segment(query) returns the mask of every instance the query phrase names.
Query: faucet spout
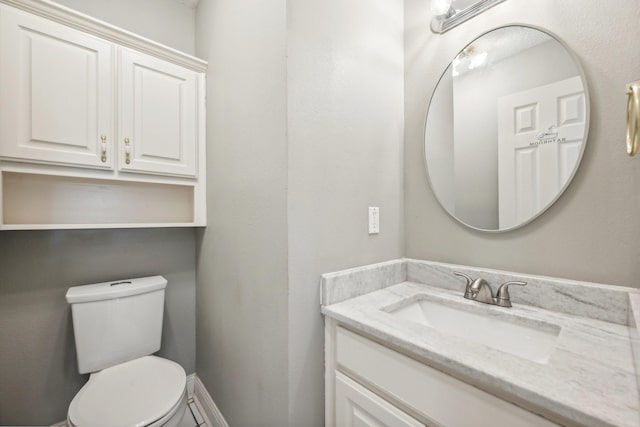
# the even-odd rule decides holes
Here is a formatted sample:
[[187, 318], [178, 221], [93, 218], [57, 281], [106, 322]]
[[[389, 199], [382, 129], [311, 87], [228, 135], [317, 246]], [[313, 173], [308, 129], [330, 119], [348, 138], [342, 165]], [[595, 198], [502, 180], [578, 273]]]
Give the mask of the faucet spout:
[[486, 280], [482, 278], [478, 278], [472, 282], [464, 296], [465, 298], [484, 303], [491, 304], [496, 304], [490, 284]]

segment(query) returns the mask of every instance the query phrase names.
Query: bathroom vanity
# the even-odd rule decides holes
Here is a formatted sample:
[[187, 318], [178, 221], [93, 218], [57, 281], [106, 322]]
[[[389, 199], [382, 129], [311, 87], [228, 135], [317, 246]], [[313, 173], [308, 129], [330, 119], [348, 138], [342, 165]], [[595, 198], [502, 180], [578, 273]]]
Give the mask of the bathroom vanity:
[[[639, 426], [640, 422], [637, 373], [638, 341], [635, 322], [640, 322], [640, 293], [633, 289], [406, 259], [323, 275], [321, 286], [322, 312], [325, 316], [325, 417], [327, 426], [350, 426], [361, 425], [465, 427], [490, 426], [528, 427], [533, 426]], [[454, 270], [475, 278], [482, 277], [494, 286], [513, 280], [527, 281], [527, 286], [511, 289], [512, 308], [485, 304], [463, 298], [466, 283], [453, 275]]]

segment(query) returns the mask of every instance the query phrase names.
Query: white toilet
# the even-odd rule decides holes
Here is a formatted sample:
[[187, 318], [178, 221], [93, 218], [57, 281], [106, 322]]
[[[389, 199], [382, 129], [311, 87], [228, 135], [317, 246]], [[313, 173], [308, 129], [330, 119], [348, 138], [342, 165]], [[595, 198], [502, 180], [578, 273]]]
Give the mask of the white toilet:
[[75, 396], [69, 407], [67, 420], [68, 426], [89, 427], [177, 427], [184, 415], [187, 404], [186, 375], [183, 368], [175, 362], [151, 355], [160, 349], [166, 281], [162, 275], [69, 288], [65, 296], [71, 306], [79, 373], [91, 373], [89, 380]]

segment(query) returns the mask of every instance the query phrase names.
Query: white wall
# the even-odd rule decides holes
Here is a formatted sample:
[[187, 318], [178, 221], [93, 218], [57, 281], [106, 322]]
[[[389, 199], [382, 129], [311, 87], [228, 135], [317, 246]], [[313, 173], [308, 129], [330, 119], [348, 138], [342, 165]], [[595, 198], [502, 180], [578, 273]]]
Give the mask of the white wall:
[[[289, 261], [289, 426], [320, 426], [323, 422], [323, 324], [319, 309], [319, 274], [400, 257], [402, 253], [402, 163], [403, 113], [403, 2], [399, 0], [298, 0], [288, 2], [288, 101], [289, 169], [288, 173]], [[368, 235], [367, 221], [367, 206], [380, 206], [380, 235]]]
[[[640, 51], [626, 48], [631, 40], [640, 40], [640, 8], [637, 0], [621, 0], [613, 7], [604, 8], [599, 0], [535, 1], [509, 0], [440, 36], [429, 31], [429, 11], [421, 0], [405, 0], [405, 7], [405, 236], [405, 255], [411, 257], [630, 286], [639, 286], [640, 259], [640, 223], [637, 218], [640, 207], [640, 161], [626, 157], [625, 149], [625, 84], [638, 79], [640, 67]], [[588, 141], [582, 163], [573, 181], [559, 201], [542, 216], [523, 228], [508, 233], [488, 234], [471, 230], [449, 218], [438, 204], [424, 177], [424, 167], [420, 157], [423, 141], [423, 123], [428, 101], [439, 77], [450, 61], [467, 43], [489, 29], [516, 22], [545, 28], [557, 35], [576, 53], [585, 70], [591, 96], [591, 121]]]
[[195, 10], [175, 0], [55, 0], [60, 4], [127, 30], [186, 53], [194, 55], [195, 50]]

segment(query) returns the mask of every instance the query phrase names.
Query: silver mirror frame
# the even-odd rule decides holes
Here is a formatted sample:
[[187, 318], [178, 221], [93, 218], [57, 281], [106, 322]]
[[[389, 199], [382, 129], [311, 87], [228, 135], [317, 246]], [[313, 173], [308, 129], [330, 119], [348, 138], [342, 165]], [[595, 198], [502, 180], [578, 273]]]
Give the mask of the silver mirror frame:
[[454, 12], [448, 15], [440, 17], [433, 17], [431, 21], [431, 29], [433, 33], [441, 34], [457, 26], [490, 8], [506, 0], [480, 0], [470, 6], [457, 12]]
[[581, 63], [576, 55], [565, 42], [554, 33], [540, 27], [528, 24], [518, 23], [513, 23], [493, 28], [478, 35], [469, 42], [464, 45], [454, 56], [454, 58], [468, 46], [472, 44], [477, 40], [487, 34], [496, 30], [511, 27], [524, 27], [529, 28], [543, 32], [556, 41], [564, 48], [575, 64], [581, 79], [584, 88], [586, 113], [585, 117], [586, 125], [583, 143], [574, 169], [566, 182], [553, 200], [536, 214], [529, 219], [513, 227], [509, 228], [492, 230], [475, 227], [460, 220], [447, 210], [435, 190], [431, 180], [428, 168], [426, 152], [426, 142], [424, 139], [428, 118], [428, 113], [434, 98], [436, 90], [451, 63], [451, 60], [433, 88], [424, 119], [422, 143], [422, 160], [424, 164], [424, 172], [426, 176], [429, 187], [440, 207], [447, 215], [458, 223], [476, 231], [493, 234], [506, 233], [523, 227], [531, 223], [551, 208], [564, 193], [572, 182], [578, 170], [583, 158], [586, 148], [591, 124], [590, 117], [590, 94], [585, 73]]

